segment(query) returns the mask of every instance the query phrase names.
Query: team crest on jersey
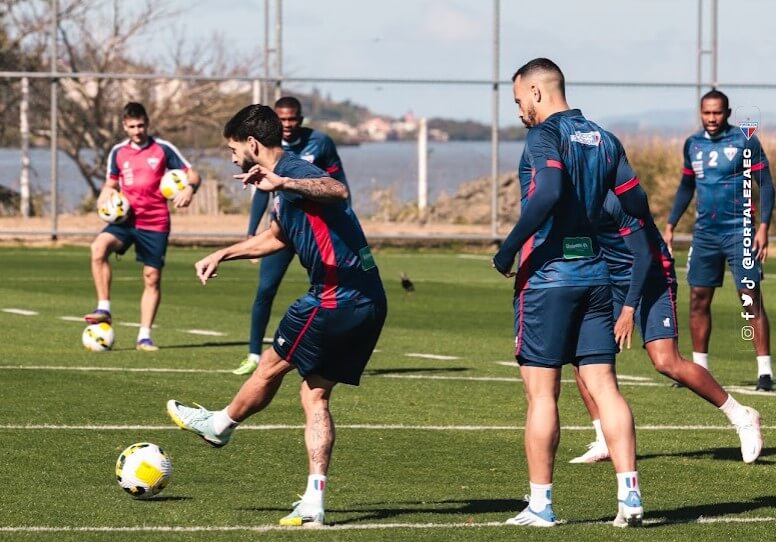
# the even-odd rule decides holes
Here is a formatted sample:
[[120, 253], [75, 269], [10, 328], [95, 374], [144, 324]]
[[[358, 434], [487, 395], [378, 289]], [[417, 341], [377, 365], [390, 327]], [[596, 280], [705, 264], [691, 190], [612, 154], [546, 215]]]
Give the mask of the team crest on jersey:
[[575, 131], [575, 133], [570, 135], [570, 141], [590, 146], [598, 146], [601, 141], [601, 135], [599, 131], [585, 132]]
[[300, 158], [310, 163], [313, 163], [315, 158], [313, 154], [302, 154], [304, 155], [300, 155]]
[[732, 161], [736, 155], [738, 150], [736, 147], [732, 147], [728, 146], [730, 147], [725, 147], [723, 150], [725, 155], [729, 161]]
[[153, 157], [149, 157], [147, 160], [148, 165], [153, 169], [155, 169], [159, 163], [160, 162], [159, 158]]
[[740, 122], [739, 125], [740, 128], [747, 140], [750, 140], [757, 130], [758, 126], [758, 122], [747, 121], [745, 122]]

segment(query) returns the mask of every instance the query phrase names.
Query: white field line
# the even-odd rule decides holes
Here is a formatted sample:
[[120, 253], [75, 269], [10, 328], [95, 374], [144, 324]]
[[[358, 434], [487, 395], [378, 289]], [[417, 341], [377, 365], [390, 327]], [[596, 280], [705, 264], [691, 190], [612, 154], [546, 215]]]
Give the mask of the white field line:
[[0, 370], [41, 370], [64, 371], [87, 372], [112, 372], [165, 373], [203, 373], [207, 374], [220, 373], [231, 373], [231, 370], [223, 369], [206, 369], [184, 368], [172, 368], [150, 367], [146, 368], [134, 367], [118, 367], [96, 366], [9, 366], [0, 366]]
[[60, 316], [59, 319], [65, 321], [74, 322], [85, 323], [85, 321], [83, 317], [73, 316]]
[[419, 353], [406, 353], [404, 354], [406, 357], [421, 358], [425, 359], [442, 360], [457, 360], [462, 358], [455, 356], [442, 355]]
[[25, 309], [13, 308], [3, 308], [1, 312], [23, 316], [32, 316], [39, 315], [39, 312]]
[[184, 333], [188, 333], [193, 335], [210, 336], [220, 337], [228, 335], [227, 333], [209, 330], [195, 329], [189, 329], [187, 330], [176, 330]]
[[[157, 533], [237, 532], [264, 532], [295, 531], [295, 529], [276, 525], [211, 525], [209, 526], [126, 526], [122, 527], [102, 526], [88, 527], [56, 526], [0, 526], [0, 533]], [[321, 532], [334, 531], [385, 530], [404, 529], [418, 530], [439, 529], [462, 529], [493, 528], [514, 529], [516, 534], [521, 530], [500, 521], [496, 522], [477, 522], [440, 523], [373, 523], [332, 525], [314, 529]], [[698, 517], [669, 519], [665, 518], [649, 518], [644, 520], [644, 524], [649, 525], [730, 523], [731, 524], [766, 523], [776, 522], [776, 517], [769, 516], [761, 517], [737, 517], [729, 516], [707, 517]], [[562, 521], [558, 524], [575, 525], [611, 525], [610, 521]]]
[[492, 260], [492, 256], [485, 255], [469, 254], [458, 254], [457, 257], [461, 259], [468, 259], [477, 260], [490, 261]]
[[[390, 430], [427, 431], [483, 432], [490, 431], [522, 431], [526, 427], [519, 425], [495, 425], [491, 426], [477, 425], [418, 425], [396, 424], [337, 424], [337, 429], [392, 431]], [[40, 430], [65, 431], [179, 431], [178, 427], [171, 423], [162, 426], [129, 424], [123, 425], [98, 425], [94, 424], [72, 425], [46, 424], [0, 424], [0, 430]], [[638, 425], [636, 431], [732, 431], [732, 426], [701, 425]], [[240, 425], [236, 430], [265, 431], [288, 430], [303, 430], [304, 426], [300, 424], [265, 424], [261, 425]], [[572, 431], [592, 431], [592, 427], [587, 424], [582, 426], [562, 426], [561, 430]], [[767, 430], [776, 429], [776, 425], [760, 427]]]
[[[626, 375], [617, 373], [618, 380], [625, 380], [641, 382], [650, 382], [654, 379], [647, 377], [630, 375]], [[513, 368], [517, 368], [517, 361], [497, 361], [496, 364]]]
[[[522, 378], [512, 377], [476, 377], [454, 376], [430, 375], [415, 375], [393, 374], [384, 374], [379, 376], [383, 378], [402, 379], [431, 380], [458, 381], [472, 381], [495, 382], [523, 382]], [[637, 382], [623, 381], [618, 384], [625, 386], [638, 386], [655, 387], [665, 385], [653, 382]], [[575, 383], [575, 379], [561, 379], [561, 383]]]

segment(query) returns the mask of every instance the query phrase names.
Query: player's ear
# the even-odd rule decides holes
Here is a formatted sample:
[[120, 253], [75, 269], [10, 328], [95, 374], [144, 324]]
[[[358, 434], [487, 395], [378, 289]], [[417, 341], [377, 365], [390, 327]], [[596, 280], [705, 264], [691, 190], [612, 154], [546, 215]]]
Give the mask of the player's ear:
[[531, 91], [534, 97], [535, 102], [540, 103], [542, 98], [542, 94], [541, 91], [538, 86], [539, 85], [532, 85], [531, 87]]

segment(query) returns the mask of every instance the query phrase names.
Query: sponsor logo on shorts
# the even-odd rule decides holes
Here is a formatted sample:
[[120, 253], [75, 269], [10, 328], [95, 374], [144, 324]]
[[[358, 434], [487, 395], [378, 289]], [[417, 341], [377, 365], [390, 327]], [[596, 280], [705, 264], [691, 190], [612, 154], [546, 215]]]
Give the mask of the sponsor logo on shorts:
[[278, 338], [278, 343], [281, 347], [282, 346], [287, 342], [285, 338], [281, 336], [279, 337]]
[[667, 328], [670, 328], [671, 326], [671, 321], [669, 317], [667, 317], [663, 319], [663, 326]]

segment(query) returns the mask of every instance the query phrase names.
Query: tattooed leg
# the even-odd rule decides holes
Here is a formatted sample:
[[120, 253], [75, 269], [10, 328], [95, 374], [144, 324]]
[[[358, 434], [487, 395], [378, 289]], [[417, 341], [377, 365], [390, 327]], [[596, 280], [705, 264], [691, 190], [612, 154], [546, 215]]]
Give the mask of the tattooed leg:
[[329, 399], [335, 383], [312, 374], [303, 381], [301, 391], [301, 397], [306, 419], [305, 434], [305, 442], [308, 454], [309, 474], [327, 474], [332, 450], [335, 440], [335, 430], [334, 423], [329, 410]]

